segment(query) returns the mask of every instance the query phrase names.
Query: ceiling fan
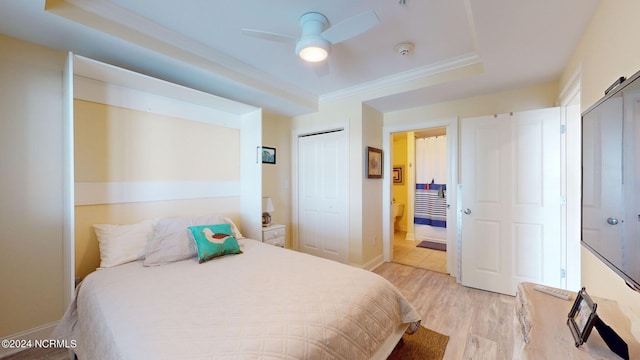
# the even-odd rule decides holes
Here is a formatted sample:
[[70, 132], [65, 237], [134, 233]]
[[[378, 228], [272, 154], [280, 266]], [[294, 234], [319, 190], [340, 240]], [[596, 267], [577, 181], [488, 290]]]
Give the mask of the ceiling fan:
[[299, 57], [308, 62], [317, 63], [324, 61], [328, 56], [331, 50], [331, 46], [359, 35], [369, 30], [380, 22], [375, 12], [371, 10], [356, 15], [346, 19], [330, 27], [327, 17], [320, 13], [316, 12], [309, 12], [302, 15], [299, 20], [302, 31], [302, 33], [299, 39], [291, 36], [258, 30], [248, 29], [242, 29], [242, 34], [268, 40], [296, 44], [295, 50]]

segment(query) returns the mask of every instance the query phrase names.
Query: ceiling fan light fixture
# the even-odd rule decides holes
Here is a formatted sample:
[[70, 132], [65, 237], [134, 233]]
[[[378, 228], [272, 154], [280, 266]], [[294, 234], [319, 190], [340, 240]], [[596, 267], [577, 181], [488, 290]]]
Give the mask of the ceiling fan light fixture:
[[322, 38], [318, 37], [302, 39], [298, 42], [296, 47], [296, 51], [299, 57], [305, 61], [310, 62], [319, 62], [323, 61], [329, 56], [330, 46], [329, 42]]
[[328, 56], [328, 52], [321, 47], [309, 46], [302, 49], [299, 53], [300, 58], [308, 62], [319, 62], [325, 60]]

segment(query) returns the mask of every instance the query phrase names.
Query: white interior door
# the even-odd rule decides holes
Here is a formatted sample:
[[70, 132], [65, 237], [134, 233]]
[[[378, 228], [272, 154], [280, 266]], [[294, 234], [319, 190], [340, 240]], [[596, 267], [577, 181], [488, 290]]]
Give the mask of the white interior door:
[[298, 179], [299, 183], [298, 206], [298, 228], [299, 250], [314, 255], [346, 263], [348, 259], [348, 168], [348, 162], [343, 156], [348, 153], [347, 145], [348, 141], [345, 131], [341, 130], [322, 134], [302, 136], [298, 138]]
[[528, 281], [560, 287], [562, 263], [561, 221], [560, 108], [552, 108], [505, 115], [462, 119], [462, 258], [461, 279], [463, 285], [506, 294], [514, 295], [519, 282]]

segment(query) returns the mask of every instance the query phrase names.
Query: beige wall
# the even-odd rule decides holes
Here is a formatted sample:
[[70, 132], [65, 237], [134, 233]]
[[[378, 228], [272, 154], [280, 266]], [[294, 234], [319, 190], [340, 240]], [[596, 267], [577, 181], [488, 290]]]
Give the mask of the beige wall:
[[[74, 103], [75, 163], [75, 182], [153, 181], [240, 181], [240, 167], [239, 130], [188, 120], [75, 99]], [[225, 156], [214, 156], [223, 152]]]
[[[566, 87], [575, 73], [580, 72], [581, 92], [581, 107], [584, 111], [604, 95], [604, 90], [610, 86], [615, 80], [621, 76], [629, 77], [640, 69], [640, 48], [636, 46], [637, 36], [640, 32], [640, 23], [637, 19], [640, 9], [640, 2], [633, 0], [618, 0], [614, 1], [601, 1], [591, 21], [561, 78], [560, 88]], [[630, 308], [640, 319], [640, 295], [626, 287], [623, 281], [587, 250], [583, 249], [581, 258], [582, 266], [582, 283], [592, 295], [615, 299], [624, 306]], [[640, 338], [640, 329], [636, 331], [636, 336]]]
[[58, 321], [64, 311], [63, 288], [63, 239], [62, 235], [63, 213], [62, 184], [62, 71], [66, 54], [0, 35], [0, 133], [0, 162], [2, 169], [0, 192], [0, 296], [0, 338]]
[[[381, 205], [382, 203], [383, 179], [366, 178], [366, 166], [364, 166], [366, 159], [366, 148], [371, 147], [382, 149], [382, 134], [383, 114], [370, 106], [362, 104], [362, 145], [361, 152], [363, 156], [360, 168], [360, 178], [363, 179], [362, 186], [362, 213], [360, 217], [362, 232], [362, 244], [360, 245], [362, 253], [362, 257], [360, 265], [370, 266], [371, 261], [378, 263], [382, 260], [380, 257], [382, 253], [382, 210]], [[383, 170], [386, 165], [383, 164]]]
[[263, 113], [263, 120], [262, 132], [263, 146], [272, 147], [276, 148], [276, 164], [262, 164], [262, 195], [271, 197], [274, 204], [275, 211], [271, 213], [272, 217], [272, 223], [287, 225], [286, 243], [288, 248], [292, 246], [291, 225], [291, 137], [290, 118], [268, 113]]

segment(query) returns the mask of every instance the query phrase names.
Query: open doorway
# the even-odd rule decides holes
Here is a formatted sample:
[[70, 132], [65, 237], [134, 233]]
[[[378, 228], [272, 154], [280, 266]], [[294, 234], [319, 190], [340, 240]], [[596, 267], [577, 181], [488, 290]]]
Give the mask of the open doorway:
[[[398, 262], [420, 267], [423, 259], [432, 270], [450, 274], [457, 277], [459, 273], [457, 229], [458, 219], [457, 209], [458, 127], [458, 118], [449, 118], [385, 127], [383, 131], [383, 148], [385, 152], [385, 172], [390, 175], [385, 178], [383, 202], [390, 205], [383, 207], [383, 217], [388, 220], [383, 223], [384, 236], [383, 240], [384, 260]], [[428, 179], [417, 179], [415, 163], [416, 135], [422, 139], [436, 134], [446, 139], [441, 160], [445, 174], [439, 177], [427, 175]], [[435, 231], [440, 233], [439, 241], [433, 241], [436, 236], [424, 232], [425, 226], [416, 233], [415, 222], [439, 220], [433, 213], [427, 215], [427, 219], [417, 219], [425, 217], [420, 206], [416, 206], [416, 192], [433, 189], [431, 196], [439, 197], [443, 219], [447, 225]], [[425, 240], [434, 242], [446, 251], [415, 246]], [[398, 211], [399, 207], [403, 208], [400, 215]], [[429, 189], [424, 188], [428, 183]], [[444, 193], [438, 194], [441, 189]]]
[[392, 261], [403, 264], [447, 274], [447, 186], [447, 143], [446, 126], [392, 134], [392, 157], [393, 171], [392, 176], [393, 254]]

